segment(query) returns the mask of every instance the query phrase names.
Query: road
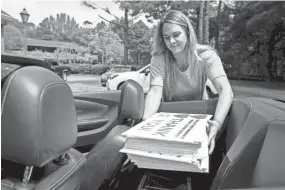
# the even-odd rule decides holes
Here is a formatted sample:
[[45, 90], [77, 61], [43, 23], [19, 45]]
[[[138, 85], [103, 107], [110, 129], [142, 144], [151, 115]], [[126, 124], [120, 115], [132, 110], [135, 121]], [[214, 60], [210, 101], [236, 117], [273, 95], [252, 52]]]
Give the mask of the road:
[[[246, 81], [242, 81], [230, 80], [231, 85], [234, 93], [236, 97], [253, 97], [251, 96], [258, 97], [264, 97], [281, 100], [285, 102], [285, 83], [278, 83], [260, 82]], [[71, 88], [74, 93], [81, 92], [104, 91], [108, 90], [107, 89], [106, 87], [102, 87], [100, 82], [101, 76], [99, 75], [71, 75], [70, 77], [69, 75], [67, 81]]]

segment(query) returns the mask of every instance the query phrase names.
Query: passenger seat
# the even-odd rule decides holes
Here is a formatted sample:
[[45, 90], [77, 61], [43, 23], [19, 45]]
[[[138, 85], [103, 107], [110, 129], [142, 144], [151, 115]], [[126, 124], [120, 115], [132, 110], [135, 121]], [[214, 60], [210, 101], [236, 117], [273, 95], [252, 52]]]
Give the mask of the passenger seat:
[[122, 88], [118, 111], [118, 120], [119, 125], [115, 126], [98, 144], [96, 144], [86, 156], [87, 160], [87, 170], [85, 174], [85, 179], [80, 189], [85, 190], [95, 190], [99, 188], [104, 182], [109, 180], [120, 170], [123, 163], [126, 158], [125, 154], [118, 152], [124, 146], [125, 142], [125, 138], [121, 134], [128, 129], [132, 126], [122, 125], [119, 124], [126, 118], [131, 120], [133, 125], [137, 121], [141, 120], [143, 115], [144, 109], [144, 99], [143, 88], [136, 82], [132, 80], [127, 80], [124, 84]]

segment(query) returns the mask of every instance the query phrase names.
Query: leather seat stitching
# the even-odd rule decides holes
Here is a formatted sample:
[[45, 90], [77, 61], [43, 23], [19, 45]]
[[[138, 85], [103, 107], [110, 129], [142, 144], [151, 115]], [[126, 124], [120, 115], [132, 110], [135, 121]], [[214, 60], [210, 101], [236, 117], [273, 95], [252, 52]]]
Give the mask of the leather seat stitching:
[[265, 126], [260, 129], [254, 136], [243, 148], [240, 153], [237, 157], [233, 162], [233, 163], [228, 166], [233, 166], [230, 169], [230, 171], [225, 176], [222, 181], [220, 186], [219, 187], [220, 189], [222, 185], [223, 185], [226, 178], [229, 174], [231, 174], [236, 166], [235, 164], [238, 160], [239, 162], [239, 160], [243, 154], [243, 153], [248, 145], [254, 140], [255, 140], [256, 137], [257, 139], [258, 134], [260, 134], [263, 128], [268, 127], [269, 125], [269, 124]]
[[[240, 131], [244, 128], [245, 124], [249, 117], [249, 116], [252, 112], [252, 104], [249, 100], [242, 98], [235, 98], [233, 101], [239, 100], [238, 99], [247, 101], [249, 103], [250, 107], [250, 109], [245, 120], [244, 121], [240, 130]], [[230, 118], [229, 121], [227, 122], [230, 122]], [[234, 143], [233, 141], [232, 145]]]
[[61, 185], [64, 180], [62, 179], [65, 178], [68, 174], [68, 178], [73, 172], [74, 174], [75, 169], [76, 169], [82, 164], [85, 159], [84, 155], [72, 168], [59, 179], [46, 190], [50, 190], [52, 188], [54, 189], [60, 185]]
[[232, 101], [241, 100], [243, 100], [248, 102], [250, 106], [250, 109], [245, 120], [244, 119], [244, 123], [243, 123], [241, 128], [240, 131], [243, 129], [244, 125], [249, 117], [250, 113], [251, 115], [252, 109], [252, 104], [249, 100], [242, 98], [236, 98]]
[[[92, 154], [91, 154], [89, 158], [90, 158], [90, 159], [94, 157], [94, 155], [98, 154], [98, 153], [102, 152], [102, 150], [104, 150], [107, 146], [111, 144], [112, 143], [107, 143], [104, 145], [105, 146], [100, 149], [101, 151], [99, 152], [95, 152]], [[117, 136], [115, 132], [114, 135], [113, 133], [109, 142], [113, 142], [111, 141], [115, 139], [116, 138], [113, 138]]]
[[[94, 190], [97, 190], [98, 188], [102, 183], [107, 176], [108, 172], [112, 169], [108, 169], [110, 170], [106, 170], [108, 171], [104, 173], [106, 174], [100, 179], [100, 183], [98, 183], [97, 188], [96, 186]], [[120, 156], [119, 155], [121, 154], [118, 154], [115, 159], [112, 163], [116, 163], [114, 162], [118, 160]], [[99, 186], [98, 187], [98, 185], [99, 185]]]
[[261, 132], [264, 127], [267, 127], [272, 123], [276, 121], [285, 121], [285, 119], [276, 119], [269, 121], [268, 125], [267, 125], [260, 129], [258, 133], [256, 133], [252, 139], [251, 139], [249, 143], [246, 144], [238, 156], [234, 161], [232, 161], [234, 162], [227, 167], [232, 166], [233, 166], [226, 176], [223, 179], [221, 184], [220, 187], [222, 186], [225, 180], [225, 179], [228, 175], [228, 174], [232, 173], [232, 172], [235, 167], [235, 165], [234, 164], [239, 160], [242, 155], [244, 151], [247, 146], [248, 145], [255, 139], [257, 135]]
[[[42, 104], [41, 105], [42, 99], [43, 97], [46, 92], [47, 89], [51, 87], [56, 85], [60, 85], [67, 86], [71, 92], [71, 90], [70, 87], [66, 84], [68, 83], [58, 82], [54, 82], [50, 84], [44, 86], [43, 90], [42, 90], [40, 95], [39, 102], [37, 109], [37, 121], [38, 119], [37, 123], [38, 123], [43, 120], [41, 119], [43, 118], [38, 118], [42, 116], [40, 113]], [[36, 161], [40, 163], [37, 164], [41, 164], [40, 161], [42, 161], [44, 165], [46, 161], [47, 163], [47, 160], [40, 160], [40, 146], [37, 145], [40, 144], [40, 141], [42, 137], [43, 128], [41, 127], [37, 127], [38, 131], [39, 129], [38, 136], [38, 140], [36, 140], [36, 154], [37, 156]]]
[[[105, 175], [100, 179], [100, 183], [98, 184], [101, 184], [104, 180], [111, 169], [108, 169], [106, 173], [105, 171]], [[98, 152], [96, 152], [89, 157], [88, 160], [92, 160], [90, 159], [94, 158], [94, 156], [98, 153], [98, 154], [102, 151]], [[116, 158], [115, 159], [112, 163], [114, 163], [119, 159], [120, 155], [121, 154], [117, 154]], [[101, 150], [103, 150], [108, 146], [112, 144], [110, 143], [106, 144], [105, 145]], [[115, 134], [111, 137], [113, 137], [112, 140], [116, 138], [113, 138], [117, 135]], [[96, 189], [99, 187], [94, 188]]]
[[[99, 183], [100, 185], [105, 178], [106, 178], [107, 174], [110, 170], [111, 169], [107, 170], [107, 171], [103, 177], [103, 178], [100, 179], [100, 183]], [[94, 158], [95, 155], [100, 153], [101, 152], [103, 152], [101, 151], [100, 152], [95, 152], [91, 155], [90, 156], [88, 159], [89, 160], [93, 158]], [[120, 158], [120, 154], [117, 154], [117, 155], [115, 159], [112, 163], [114, 163]], [[111, 140], [108, 142], [113, 142], [111, 141], [115, 139], [116, 138], [113, 138], [117, 136], [115, 132], [112, 136]], [[103, 150], [108, 146], [112, 144], [110, 143], [106, 143], [105, 146], [100, 149], [101, 150]], [[121, 126], [123, 125], [119, 125], [117, 126]], [[98, 187], [94, 188], [97, 189], [97, 188]]]
[[[247, 117], [244, 122], [242, 127], [241, 127], [240, 131], [244, 128], [245, 124], [249, 117], [249, 116], [252, 112], [252, 106], [253, 108], [251, 101], [247, 99], [243, 98], [236, 98], [232, 101], [235, 101], [239, 99], [242, 100], [247, 101], [250, 105], [250, 110], [247, 116]], [[231, 172], [231, 168], [228, 168], [234, 164], [232, 163], [230, 163], [228, 167], [225, 169], [228, 170], [225, 175], [222, 176], [222, 181], [220, 186], [219, 186], [220, 188], [223, 184], [225, 179], [229, 174]], [[243, 151], [242, 149], [241, 153], [242, 155], [242, 151]]]
[[240, 100], [242, 100], [247, 101], [250, 105], [250, 109], [252, 109], [252, 104], [250, 100], [244, 98], [238, 97], [240, 98], [234, 98], [233, 101]]
[[1, 106], [1, 117], [3, 115], [3, 111], [7, 96], [9, 88], [10, 88], [11, 82], [14, 80], [15, 76], [16, 72], [17, 74], [17, 70], [11, 77], [9, 81], [8, 82], [7, 87], [6, 87], [3, 99], [3, 102]]

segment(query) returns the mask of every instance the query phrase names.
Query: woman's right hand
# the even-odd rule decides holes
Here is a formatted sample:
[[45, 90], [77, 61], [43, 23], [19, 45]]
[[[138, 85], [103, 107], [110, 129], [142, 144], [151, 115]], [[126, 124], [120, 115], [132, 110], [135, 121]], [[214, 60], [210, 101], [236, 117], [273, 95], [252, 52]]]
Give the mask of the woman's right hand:
[[145, 105], [143, 117], [142, 119], [144, 120], [148, 118], [153, 115], [153, 114], [157, 112], [161, 102], [162, 96], [163, 87], [161, 86], [150, 86], [150, 88], [146, 96], [145, 101]]
[[215, 147], [215, 145], [216, 137], [221, 127], [220, 123], [214, 120], [209, 120], [208, 123], [208, 130], [207, 128], [208, 133], [209, 145], [208, 144], [209, 148], [209, 155], [211, 155]]

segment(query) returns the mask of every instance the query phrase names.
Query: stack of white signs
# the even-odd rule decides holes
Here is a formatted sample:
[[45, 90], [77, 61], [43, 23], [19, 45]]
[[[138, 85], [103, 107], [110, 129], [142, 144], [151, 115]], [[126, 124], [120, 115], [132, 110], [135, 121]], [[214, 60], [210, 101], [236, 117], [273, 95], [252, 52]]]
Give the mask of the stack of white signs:
[[151, 117], [135, 126], [122, 134], [127, 138], [124, 148], [119, 151], [125, 153], [126, 153], [132, 162], [133, 162], [140, 168], [146, 168], [164, 170], [186, 171], [193, 172], [209, 172], [208, 140], [208, 136], [206, 130], [207, 122], [213, 115], [174, 113], [169, 113], [161, 112], [155, 114]]

